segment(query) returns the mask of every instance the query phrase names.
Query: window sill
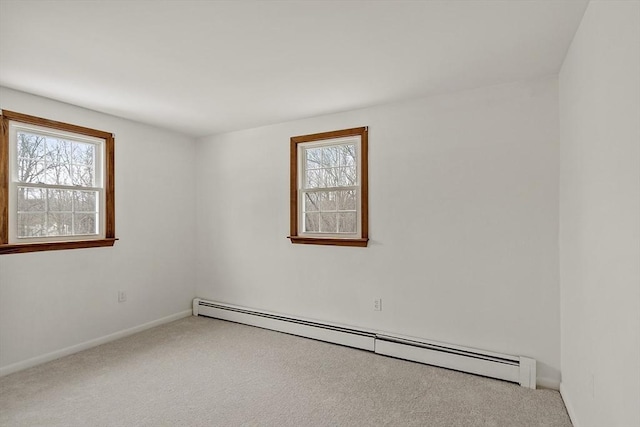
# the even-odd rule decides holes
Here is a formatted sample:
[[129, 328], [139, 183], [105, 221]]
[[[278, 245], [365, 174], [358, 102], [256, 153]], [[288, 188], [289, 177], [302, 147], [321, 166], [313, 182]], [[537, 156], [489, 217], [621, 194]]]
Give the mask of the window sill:
[[79, 241], [52, 242], [13, 244], [4, 244], [0, 245], [0, 255], [5, 254], [11, 254], [33, 252], [59, 250], [78, 249], [82, 248], [103, 247], [113, 246], [118, 238], [108, 238], [104, 239]]
[[297, 236], [288, 236], [292, 244], [306, 244], [325, 245], [342, 246], [363, 247], [367, 247], [368, 242], [368, 238], [349, 239], [335, 238], [306, 237]]

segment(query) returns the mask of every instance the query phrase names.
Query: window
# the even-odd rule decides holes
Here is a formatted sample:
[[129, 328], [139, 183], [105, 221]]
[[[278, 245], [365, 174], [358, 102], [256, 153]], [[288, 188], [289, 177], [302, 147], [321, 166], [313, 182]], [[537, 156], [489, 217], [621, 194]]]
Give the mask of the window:
[[368, 127], [363, 127], [308, 135], [291, 137], [290, 238], [292, 243], [314, 244], [367, 247], [368, 239], [368, 183], [367, 174], [368, 144]]
[[2, 115], [2, 132], [0, 142], [0, 254], [105, 246], [111, 246], [115, 243], [114, 206], [114, 138], [110, 133], [3, 110]]

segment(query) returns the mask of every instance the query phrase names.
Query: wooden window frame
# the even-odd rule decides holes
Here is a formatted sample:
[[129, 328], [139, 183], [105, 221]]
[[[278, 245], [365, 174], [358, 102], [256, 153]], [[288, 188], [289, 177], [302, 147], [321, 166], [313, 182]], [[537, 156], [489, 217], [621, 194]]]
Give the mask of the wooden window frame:
[[[107, 132], [10, 111], [2, 110], [1, 114], [0, 155], [0, 255], [31, 252], [113, 246], [116, 240], [115, 233], [115, 146], [114, 135]], [[17, 243], [9, 243], [9, 191], [10, 169], [9, 148], [10, 142], [9, 128], [10, 122], [16, 122], [103, 139], [104, 143], [104, 192], [105, 196], [104, 219], [104, 238], [96, 239]]]
[[[290, 233], [288, 237], [292, 243], [299, 244], [331, 245], [338, 246], [368, 247], [368, 236], [368, 127], [360, 127], [299, 136], [291, 137], [290, 142]], [[298, 228], [300, 222], [298, 196], [299, 192], [298, 145], [304, 143], [342, 138], [360, 136], [359, 162], [360, 168], [360, 238], [344, 237], [313, 237], [300, 235]]]

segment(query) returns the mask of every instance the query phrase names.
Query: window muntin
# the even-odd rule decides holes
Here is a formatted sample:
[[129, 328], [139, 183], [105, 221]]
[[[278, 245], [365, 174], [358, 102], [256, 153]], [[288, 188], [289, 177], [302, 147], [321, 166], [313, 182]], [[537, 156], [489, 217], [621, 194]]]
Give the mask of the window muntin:
[[97, 130], [9, 111], [3, 109], [0, 116], [1, 129], [0, 138], [0, 254], [110, 246], [115, 243], [114, 140], [113, 134]]
[[11, 213], [9, 217], [9, 243], [19, 243], [90, 239], [104, 238], [103, 214], [104, 196], [102, 161], [104, 149], [104, 139], [90, 137], [69, 132], [53, 131], [47, 128], [10, 121], [9, 126], [9, 145], [10, 171], [9, 202]]
[[298, 243], [366, 247], [368, 240], [368, 159], [368, 129], [364, 127], [291, 137], [291, 172], [290, 237], [292, 243]]

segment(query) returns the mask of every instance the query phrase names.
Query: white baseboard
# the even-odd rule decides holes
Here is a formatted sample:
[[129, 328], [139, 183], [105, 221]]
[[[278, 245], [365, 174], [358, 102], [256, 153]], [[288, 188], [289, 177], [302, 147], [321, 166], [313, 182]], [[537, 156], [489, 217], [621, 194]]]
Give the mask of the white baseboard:
[[537, 384], [539, 388], [555, 390], [558, 391], [560, 388], [560, 382], [557, 380], [549, 378], [539, 377], [537, 379]]
[[0, 368], [0, 377], [4, 376], [41, 364], [78, 352], [121, 338], [140, 332], [144, 330], [183, 318], [188, 317], [192, 315], [192, 310], [189, 309], [137, 326], [123, 330], [78, 344], [25, 360], [8, 365]]
[[559, 390], [563, 401], [566, 408], [571, 421], [574, 427], [578, 427], [581, 425], [578, 421], [566, 388], [562, 383], [560, 383]]

